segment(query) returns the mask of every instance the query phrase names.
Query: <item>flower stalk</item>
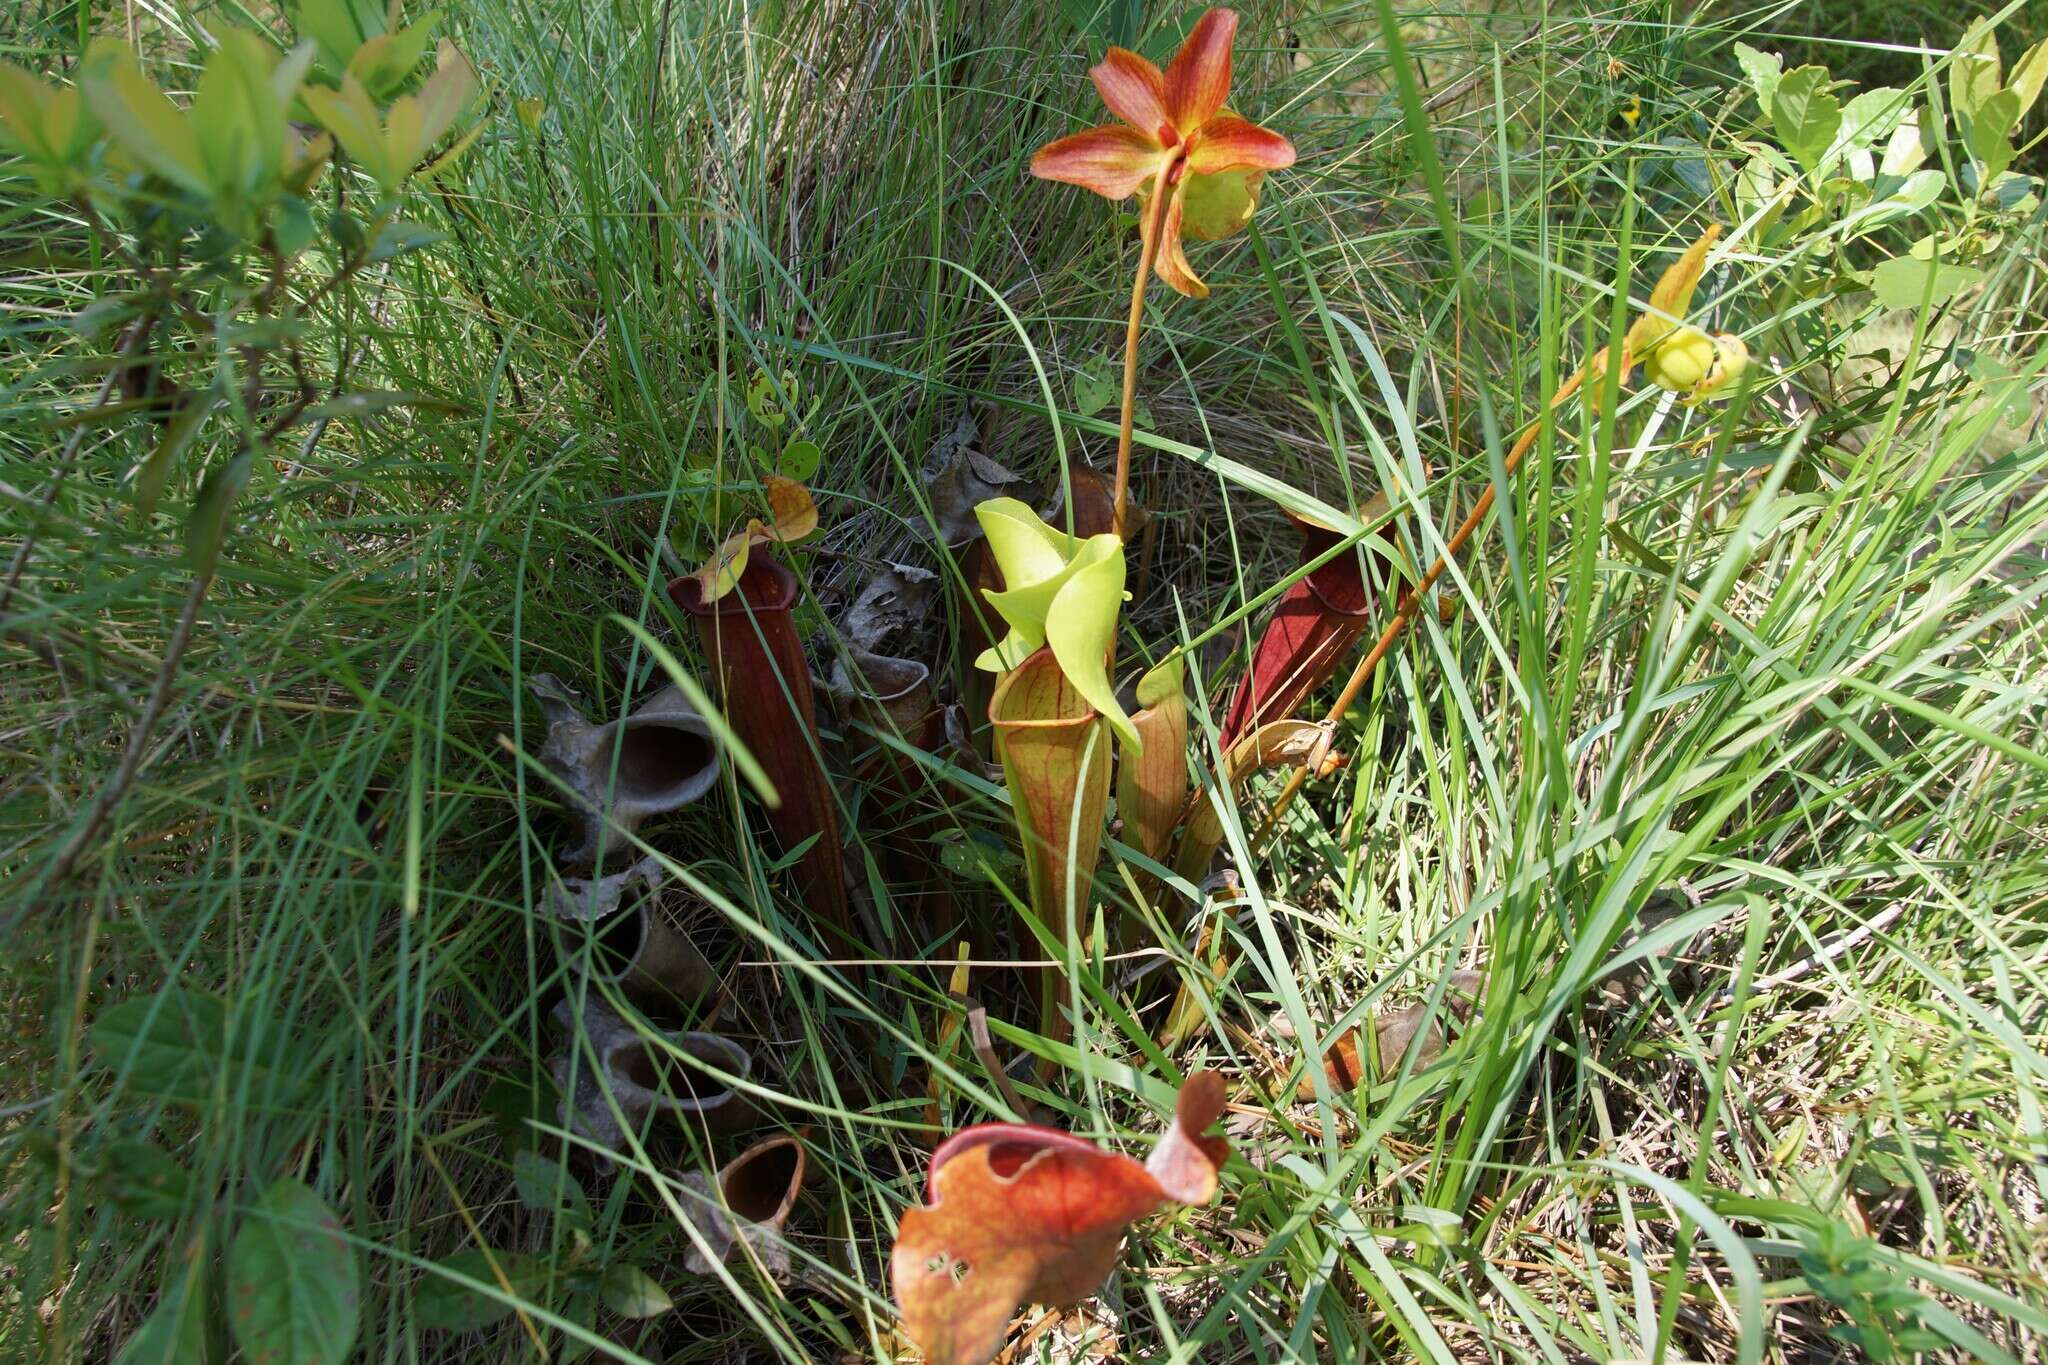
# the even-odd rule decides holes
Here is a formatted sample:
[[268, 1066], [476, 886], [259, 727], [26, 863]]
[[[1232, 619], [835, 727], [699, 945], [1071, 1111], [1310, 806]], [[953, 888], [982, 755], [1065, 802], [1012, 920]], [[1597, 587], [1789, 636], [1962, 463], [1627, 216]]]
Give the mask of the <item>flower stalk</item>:
[[1133, 283], [1125, 340], [1119, 430], [1112, 499], [1112, 533], [1124, 540], [1131, 452], [1133, 447], [1139, 348], [1147, 287], [1155, 266], [1169, 208], [1173, 201], [1168, 194], [1155, 193], [1144, 220], [1140, 259]]

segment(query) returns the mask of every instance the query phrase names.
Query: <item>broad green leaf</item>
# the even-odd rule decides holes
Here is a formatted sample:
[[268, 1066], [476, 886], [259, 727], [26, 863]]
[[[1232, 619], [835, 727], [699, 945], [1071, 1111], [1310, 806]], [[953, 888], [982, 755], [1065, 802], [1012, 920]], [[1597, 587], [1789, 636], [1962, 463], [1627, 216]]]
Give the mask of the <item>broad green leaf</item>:
[[1828, 88], [1831, 79], [1825, 67], [1804, 66], [1785, 74], [1778, 84], [1771, 106], [1772, 123], [1781, 144], [1810, 174], [1818, 171], [1841, 126], [1842, 116], [1838, 101]]
[[1783, 212], [1794, 183], [1762, 155], [1752, 155], [1738, 173], [1734, 187], [1737, 205], [1744, 220], [1757, 219], [1750, 229], [1752, 239], [1761, 240], [1767, 236]]
[[1783, 73], [1783, 58], [1777, 54], [1765, 53], [1747, 44], [1738, 42], [1734, 46], [1734, 51], [1745, 78], [1756, 97], [1760, 108], [1768, 115], [1771, 111], [1776, 90]]
[[1981, 167], [1980, 185], [1987, 187], [2010, 165], [2017, 153], [2011, 139], [2019, 119], [2019, 97], [2014, 91], [2002, 90], [1987, 97], [1975, 113], [1963, 122], [1971, 156]]
[[2040, 98], [2044, 87], [2048, 85], [2048, 39], [2044, 39], [2027, 50], [2012, 69], [2006, 89], [2015, 94], [2018, 100], [2019, 114], [2022, 119]]
[[1074, 378], [1074, 396], [1075, 412], [1082, 416], [1090, 416], [1101, 411], [1120, 397], [1120, 378], [1112, 374], [1111, 365], [1106, 357], [1096, 357], [1082, 366]]
[[1902, 122], [1892, 130], [1878, 168], [1881, 175], [1907, 176], [1919, 169], [1924, 163], [1929, 153], [1928, 140], [1924, 135], [1920, 119], [1916, 117]]
[[246, 199], [257, 198], [279, 175], [288, 130], [283, 105], [269, 79], [276, 64], [274, 50], [253, 33], [229, 28], [206, 63], [189, 114], [208, 180], [216, 193]]
[[592, 1226], [593, 1219], [587, 1196], [579, 1181], [565, 1167], [530, 1148], [524, 1148], [515, 1154], [512, 1167], [515, 1188], [523, 1204], [532, 1209], [562, 1218], [565, 1223], [587, 1229]]
[[98, 1183], [106, 1198], [123, 1213], [138, 1218], [167, 1221], [184, 1216], [192, 1191], [191, 1174], [160, 1147], [143, 1139], [127, 1138], [109, 1143], [100, 1154], [102, 1170]]
[[[446, 1257], [421, 1274], [413, 1293], [413, 1317], [424, 1328], [451, 1331], [471, 1331], [501, 1320], [513, 1312], [514, 1305], [503, 1298], [500, 1273], [516, 1297], [530, 1300], [545, 1283], [545, 1273], [532, 1256], [514, 1252], [487, 1252], [471, 1249]], [[497, 1290], [495, 1295], [470, 1287], [436, 1271], [446, 1270]]]
[[454, 125], [478, 95], [481, 88], [472, 64], [453, 44], [445, 40], [439, 45], [437, 68], [422, 85], [416, 96], [404, 96], [394, 101], [387, 119], [386, 139], [391, 156], [403, 172], [411, 170]]
[[10, 62], [0, 62], [0, 148], [36, 161], [47, 161], [53, 156], [48, 124], [48, 108], [57, 91], [36, 76]]
[[431, 47], [441, 14], [434, 9], [407, 27], [369, 37], [348, 61], [347, 70], [357, 77], [374, 96], [387, 98], [397, 93], [410, 80]]
[[1924, 304], [1939, 307], [1982, 278], [1983, 271], [1972, 267], [1905, 256], [1885, 261], [1876, 267], [1872, 275], [1873, 288], [1880, 303], [1888, 309], [1917, 309]]
[[1942, 171], [1930, 168], [1914, 172], [1889, 194], [1882, 199], [1876, 200], [1844, 221], [1844, 228], [1853, 226], [1859, 231], [1865, 231], [1924, 210], [1937, 201], [1948, 183]]
[[176, 986], [154, 995], [134, 996], [98, 1012], [88, 1035], [98, 1065], [124, 1074], [126, 1088], [140, 1094], [181, 1102], [202, 1102], [211, 1093], [215, 1078], [229, 1060], [229, 1009], [218, 995]]
[[299, 196], [294, 194], [281, 197], [277, 203], [273, 229], [276, 246], [287, 261], [295, 258], [309, 246], [317, 236], [317, 229], [308, 204]]
[[395, 187], [409, 166], [395, 170], [386, 146], [383, 124], [364, 86], [353, 77], [345, 77], [338, 92], [308, 85], [300, 96], [316, 119], [330, 132], [343, 151], [388, 192]]
[[822, 464], [823, 450], [818, 444], [809, 440], [795, 440], [785, 446], [777, 463], [777, 472], [784, 477], [802, 483], [808, 482], [815, 476]]
[[336, 73], [344, 71], [368, 37], [345, 0], [299, 0], [295, 19], [300, 33], [313, 39], [331, 70]]
[[29, 162], [40, 188], [51, 193], [61, 193], [84, 168], [85, 155], [100, 134], [100, 122], [87, 107], [78, 88], [54, 86], [10, 63], [0, 62], [0, 149], [17, 153]]
[[298, 1365], [342, 1365], [357, 1335], [360, 1306], [356, 1258], [341, 1234], [340, 1222], [316, 1193], [292, 1177], [273, 1182], [255, 1206], [244, 1212], [227, 1257], [227, 1313], [236, 1342], [251, 1361]]
[[157, 1304], [114, 1357], [114, 1365], [212, 1365], [219, 1357], [208, 1317], [208, 1298], [205, 1282], [205, 1258], [195, 1255], [184, 1267], [167, 1278]]
[[216, 568], [233, 506], [246, 487], [253, 467], [252, 453], [245, 448], [224, 464], [208, 474], [188, 516], [186, 531], [187, 562], [195, 576], [210, 577]]
[[1886, 87], [1880, 87], [1855, 96], [1842, 108], [1838, 148], [1847, 153], [1868, 150], [1891, 135], [1913, 109], [1910, 100], [1902, 91]]
[[1126, 569], [1123, 543], [1114, 535], [1106, 533], [1086, 540], [1046, 613], [1044, 621], [1045, 640], [1070, 684], [1108, 721], [1131, 753], [1142, 753], [1143, 739], [1117, 700], [1106, 666], [1122, 603]]
[[99, 38], [89, 48], [80, 69], [80, 85], [88, 105], [120, 149], [144, 169], [192, 193], [205, 196], [211, 189], [207, 166], [188, 113], [175, 105], [144, 75], [126, 44], [112, 38]]
[[651, 1277], [637, 1267], [624, 1263], [615, 1263], [605, 1270], [600, 1286], [600, 1295], [606, 1307], [626, 1318], [638, 1320], [656, 1317], [668, 1312], [673, 1306], [670, 1297]]
[[311, 41], [299, 43], [271, 68], [270, 80], [271, 90], [281, 110], [288, 107], [296, 96], [316, 56], [316, 47]]
[[2002, 67], [1994, 25], [1987, 16], [1973, 20], [1951, 52], [1949, 73], [1950, 103], [1953, 110], [1966, 122], [1974, 118], [1986, 100], [2002, 88]]

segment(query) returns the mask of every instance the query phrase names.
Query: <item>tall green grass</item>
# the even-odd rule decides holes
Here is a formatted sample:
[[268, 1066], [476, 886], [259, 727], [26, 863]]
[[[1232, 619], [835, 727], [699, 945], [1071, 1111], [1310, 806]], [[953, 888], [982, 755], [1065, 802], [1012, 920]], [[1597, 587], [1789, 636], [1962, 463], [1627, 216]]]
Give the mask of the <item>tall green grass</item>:
[[[759, 1092], [808, 1135], [820, 1174], [794, 1228], [795, 1281], [685, 1276], [669, 1173], [728, 1154], [665, 1131], [592, 1189], [595, 1251], [513, 1192], [515, 1150], [553, 1150], [547, 1005], [573, 982], [539, 902], [562, 831], [524, 678], [552, 670], [612, 716], [661, 674], [635, 624], [689, 657], [694, 643], [660, 590], [740, 509], [687, 475], [694, 456], [732, 483], [751, 477], [745, 386], [786, 369], [816, 400], [829, 535], [802, 563], [825, 597], [928, 536], [923, 456], [970, 406], [992, 455], [1035, 479], [1113, 448], [1113, 427], [1072, 409], [1075, 374], [1116, 346], [1128, 232], [1097, 200], [1027, 179], [1028, 151], [1093, 114], [1089, 49], [1054, 9], [480, 1], [455, 19], [496, 97], [459, 183], [411, 209], [449, 240], [366, 281], [349, 332], [323, 341], [366, 385], [432, 399], [326, 426], [252, 485], [150, 766], [74, 879], [49, 886], [40, 868], [103, 780], [183, 596], [173, 520], [136, 525], [122, 488], [140, 437], [96, 434], [39, 532], [7, 654], [0, 860], [22, 919], [7, 947], [6, 1245], [0, 1342], [17, 1359], [104, 1359], [273, 1178], [298, 1174], [334, 1206], [366, 1271], [361, 1360], [558, 1359], [893, 1358], [886, 1256], [897, 1210], [922, 1192], [925, 1077], [936, 1070], [948, 1126], [1007, 1115], [999, 1089], [964, 1046], [939, 1051], [954, 946], [898, 930], [883, 967], [842, 974], [776, 878], [737, 786], [645, 834], [704, 896], [695, 924], [737, 997], [720, 1026], [757, 1046]], [[1054, 1081], [1015, 1080], [1059, 1121], [1126, 1146], [1155, 1127], [1177, 1075], [1211, 1065], [1232, 1076], [1238, 1152], [1217, 1206], [1141, 1227], [1109, 1292], [1031, 1349], [1089, 1333], [1118, 1358], [1209, 1360], [1790, 1358], [1843, 1349], [1824, 1334], [1858, 1305], [1844, 1254], [1919, 1297], [1915, 1319], [1963, 1354], [2033, 1359], [2048, 1328], [2042, 1249], [2044, 677], [2043, 237], [2038, 213], [1890, 382], [1844, 398], [1828, 377], [1860, 302], [1812, 303], [1822, 251], [1732, 253], [1700, 298], [1761, 357], [1744, 402], [1693, 411], [1634, 394], [1597, 417], [1567, 406], [1344, 728], [1352, 763], [1255, 849], [1262, 788], [1229, 821], [1243, 891], [1201, 910], [1177, 896], [1082, 971], [1088, 1004], [1070, 1046], [1037, 1038], [997, 972], [977, 972], [1004, 1058], [1050, 1057]], [[1692, 23], [1669, 6], [1398, 14], [1409, 65], [1390, 68], [1380, 4], [1291, 16], [1249, 10], [1237, 70], [1243, 105], [1297, 140], [1302, 164], [1272, 180], [1253, 235], [1201, 251], [1213, 301], [1152, 303], [1137, 489], [1163, 528], [1133, 642], [1197, 641], [1214, 707], [1293, 552], [1277, 501], [1354, 507], [1391, 488], [1404, 562], [1426, 565], [1549, 393], [1714, 212], [1687, 178], [1683, 140], [1723, 115], [1731, 38], [1805, 26], [1818, 42], [1946, 42], [1779, 7]], [[5, 523], [19, 536], [100, 352], [68, 323], [102, 284], [74, 216], [10, 181], [1, 192]], [[1284, 1034], [1327, 1037], [1384, 1004], [1434, 1000], [1454, 966], [1484, 966], [1487, 995], [1444, 1059], [1343, 1096]], [[221, 993], [232, 1021], [195, 1097], [174, 1105], [84, 1041], [94, 1017], [174, 984]], [[540, 1258], [517, 1315], [470, 1334], [420, 1323], [429, 1263], [478, 1245]], [[676, 1304], [644, 1324], [564, 1313], [568, 1278], [606, 1260], [642, 1265]], [[1204, 922], [1217, 926], [1232, 968], [1193, 1040], [1164, 1054], [1154, 1039]], [[120, 1207], [122, 1140], [149, 1135], [192, 1173], [161, 1217]], [[964, 834], [1007, 829], [999, 789], [948, 771], [929, 797]], [[226, 13], [150, 7], [144, 44], [174, 68]], [[78, 15], [18, 19], [7, 55], [48, 60], [76, 50]], [[1036, 946], [975, 941], [977, 960], [1036, 955]]]

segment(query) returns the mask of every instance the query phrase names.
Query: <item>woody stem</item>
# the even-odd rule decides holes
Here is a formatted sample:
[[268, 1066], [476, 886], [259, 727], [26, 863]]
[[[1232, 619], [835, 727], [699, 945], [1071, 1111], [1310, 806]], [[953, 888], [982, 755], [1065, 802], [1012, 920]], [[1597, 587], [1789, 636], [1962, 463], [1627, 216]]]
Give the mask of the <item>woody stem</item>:
[[1163, 172], [1156, 178], [1153, 198], [1143, 229], [1141, 257], [1133, 284], [1126, 334], [1118, 447], [1113, 490], [1113, 530], [1121, 540], [1125, 524], [1130, 458], [1133, 442], [1139, 343], [1147, 285], [1155, 265], [1171, 194]]

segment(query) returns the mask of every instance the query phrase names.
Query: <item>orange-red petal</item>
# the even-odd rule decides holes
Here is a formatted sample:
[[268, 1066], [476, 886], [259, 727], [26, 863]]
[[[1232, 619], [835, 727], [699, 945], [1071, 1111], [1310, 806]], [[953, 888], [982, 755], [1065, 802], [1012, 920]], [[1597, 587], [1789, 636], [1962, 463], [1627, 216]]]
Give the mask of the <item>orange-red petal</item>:
[[1165, 100], [1165, 83], [1163, 75], [1153, 63], [1129, 49], [1113, 46], [1108, 49], [1103, 61], [1091, 69], [1090, 75], [1102, 100], [1111, 111], [1137, 131], [1157, 139], [1162, 127], [1169, 124]]
[[1165, 107], [1176, 128], [1185, 136], [1197, 131], [1220, 111], [1228, 95], [1231, 81], [1232, 49], [1237, 20], [1234, 10], [1213, 7], [1202, 15], [1165, 72]]
[[1293, 165], [1296, 151], [1286, 138], [1236, 115], [1224, 114], [1210, 120], [1203, 125], [1189, 153], [1189, 172], [1197, 174], [1218, 174], [1226, 171], [1252, 169], [1265, 171], [1281, 169]]
[[1119, 125], [1105, 125], [1057, 140], [1035, 152], [1030, 169], [1039, 178], [1078, 185], [1110, 199], [1126, 198], [1160, 170], [1164, 154], [1155, 140], [1130, 128]]
[[1165, 283], [1184, 296], [1195, 298], [1207, 298], [1209, 290], [1205, 283], [1193, 273], [1182, 249], [1181, 231], [1187, 181], [1185, 176], [1171, 191], [1173, 197], [1169, 205], [1156, 257], [1155, 271]]

